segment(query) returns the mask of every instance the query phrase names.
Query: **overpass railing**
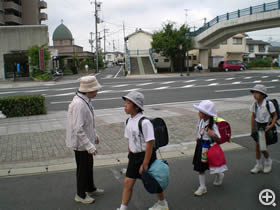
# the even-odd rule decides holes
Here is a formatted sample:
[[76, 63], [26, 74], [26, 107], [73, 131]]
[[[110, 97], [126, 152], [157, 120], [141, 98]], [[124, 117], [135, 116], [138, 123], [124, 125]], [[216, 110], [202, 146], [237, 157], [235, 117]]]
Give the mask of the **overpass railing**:
[[192, 37], [193, 36], [196, 36], [208, 29], [217, 23], [229, 20], [239, 18], [244, 16], [248, 16], [253, 14], [262, 13], [274, 10], [279, 10], [280, 8], [280, 0], [277, 1], [268, 3], [266, 3], [255, 6], [251, 6], [251, 7], [240, 10], [240, 9], [236, 11], [224, 14], [216, 17], [210, 21], [206, 23], [206, 24], [195, 31], [190, 33]]

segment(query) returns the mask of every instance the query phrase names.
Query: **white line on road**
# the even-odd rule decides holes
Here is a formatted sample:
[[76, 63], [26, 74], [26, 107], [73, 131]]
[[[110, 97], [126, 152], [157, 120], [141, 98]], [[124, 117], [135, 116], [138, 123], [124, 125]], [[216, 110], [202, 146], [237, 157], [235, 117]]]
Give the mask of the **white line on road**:
[[247, 79], [245, 80], [250, 79], [253, 77], [246, 77], [243, 79]]
[[161, 90], [169, 88], [169, 86], [165, 86], [161, 87], [155, 88], [155, 90]]
[[123, 92], [128, 92], [142, 90], [138, 88], [135, 89], [123, 90]]
[[149, 85], [154, 83], [152, 82], [147, 83], [138, 84], [135, 86], [144, 86]]
[[224, 79], [229, 81], [230, 80], [236, 79], [234, 78], [228, 78]]
[[102, 91], [98, 91], [98, 94], [100, 94], [112, 92], [112, 90], [106, 90]]
[[49, 91], [49, 89], [42, 89], [40, 90], [36, 90], [24, 91], [26, 93], [31, 93], [38, 92], [42, 92]]
[[189, 83], [197, 81], [195, 80], [186, 80], [188, 81], [184, 81], [184, 83]]
[[260, 78], [268, 78], [268, 76], [263, 76]]
[[257, 80], [252, 83], [261, 83], [263, 81], [259, 80]]
[[[238, 91], [249, 90], [252, 88], [241, 88], [239, 89], [233, 89], [221, 90], [217, 90], [214, 92], [229, 92]], [[269, 87], [265, 87], [268, 89], [275, 88], [275, 86], [271, 86]]]
[[193, 85], [185, 85], [187, 86], [182, 86], [182, 88], [189, 88], [195, 86]]
[[44, 97], [57, 97], [64, 96], [75, 95], [75, 93], [73, 92], [69, 93], [60, 94], [52, 95], [47, 95]]
[[115, 76], [113, 77], [116, 78], [121, 71], [122, 71], [123, 67], [122, 65], [119, 70]]
[[56, 91], [63, 91], [68, 90], [79, 89], [77, 87], [73, 87], [71, 88], [65, 88], [55, 89], [52, 90]]
[[[122, 100], [122, 98], [120, 97], [117, 97], [113, 98], [100, 98], [102, 99], [95, 98], [94, 101], [99, 101], [114, 100]], [[67, 103], [68, 104], [72, 102], [70, 101], [60, 101], [56, 102], [52, 102], [49, 104], [63, 104]]]
[[210, 81], [215, 81], [217, 79], [212, 78], [214, 79], [208, 79], [204, 81], [208, 81], [206, 82]]
[[113, 88], [122, 87], [128, 86], [130, 84], [120, 84], [122, 85], [118, 85], [112, 86]]
[[272, 82], [278, 82], [279, 80], [280, 79], [276, 79], [272, 80]]
[[240, 84], [242, 82], [238, 81], [236, 82], [231, 83], [233, 84]]
[[167, 81], [169, 82], [165, 82], [159, 83], [163, 85], [166, 84], [171, 84], [176, 82], [174, 81]]
[[210, 84], [206, 85], [208, 86], [216, 86], [220, 84], [218, 83], [212, 83]]

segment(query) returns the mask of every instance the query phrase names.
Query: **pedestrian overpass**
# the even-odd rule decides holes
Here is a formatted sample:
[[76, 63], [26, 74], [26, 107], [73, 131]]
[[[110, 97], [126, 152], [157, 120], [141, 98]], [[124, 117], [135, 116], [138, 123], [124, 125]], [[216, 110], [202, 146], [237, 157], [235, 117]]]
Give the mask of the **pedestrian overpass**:
[[200, 50], [200, 61], [205, 68], [208, 68], [208, 58], [209, 54], [208, 49], [213, 47], [225, 40], [239, 33], [248, 32], [272, 28], [280, 27], [280, 0], [273, 2], [251, 7], [233, 12], [224, 14], [216, 17], [197, 30], [189, 34], [194, 37], [194, 48]]

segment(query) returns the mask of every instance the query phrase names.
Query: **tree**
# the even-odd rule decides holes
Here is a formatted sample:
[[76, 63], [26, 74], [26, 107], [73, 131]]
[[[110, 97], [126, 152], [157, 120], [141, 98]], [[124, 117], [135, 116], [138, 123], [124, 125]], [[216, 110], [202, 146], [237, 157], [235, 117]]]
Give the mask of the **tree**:
[[29, 60], [29, 64], [33, 69], [35, 72], [39, 72], [40, 71], [39, 56], [39, 52], [41, 48], [42, 50], [43, 48], [44, 52], [45, 68], [49, 67], [48, 66], [49, 61], [51, 56], [49, 51], [47, 47], [47, 45], [37, 46], [39, 45], [35, 45], [29, 49], [27, 53], [27, 55], [30, 59]]
[[[176, 57], [181, 56], [185, 56], [186, 52], [193, 48], [193, 44], [192, 39], [189, 37], [187, 40], [186, 36], [190, 31], [191, 30], [187, 26], [183, 24], [179, 29], [177, 29], [174, 23], [169, 22], [169, 23], [163, 25], [163, 28], [159, 31], [154, 33], [152, 37], [153, 41], [152, 42], [152, 47], [156, 52], [161, 54], [164, 56], [168, 57], [171, 61], [171, 70], [173, 73], [174, 69], [174, 62], [176, 61]], [[180, 44], [182, 48], [180, 50]]]

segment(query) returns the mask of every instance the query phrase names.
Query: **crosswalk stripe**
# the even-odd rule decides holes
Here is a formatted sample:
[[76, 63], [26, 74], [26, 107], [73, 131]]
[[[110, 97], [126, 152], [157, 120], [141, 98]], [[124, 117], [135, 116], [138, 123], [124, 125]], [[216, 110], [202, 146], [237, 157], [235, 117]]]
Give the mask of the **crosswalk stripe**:
[[128, 86], [128, 84], [120, 84], [122, 85], [118, 85], [112, 86], [113, 88], [122, 87]]
[[210, 81], [215, 81], [217, 79], [212, 78], [214, 79], [208, 79], [204, 81], [208, 81], [206, 82]]
[[44, 97], [57, 97], [64, 96], [75, 95], [75, 93], [73, 92], [69, 93], [60, 94], [52, 95], [47, 95]]
[[263, 81], [259, 80], [257, 80], [252, 83], [261, 83]]
[[135, 89], [123, 90], [123, 92], [128, 92], [141, 90], [138, 88]]
[[136, 85], [137, 86], [144, 86], [149, 85], [154, 83], [151, 82], [149, 83], [144, 83]]
[[263, 76], [260, 78], [268, 78], [268, 76]]
[[220, 83], [210, 83], [212, 84], [208, 84], [207, 86], [216, 86]]
[[187, 86], [182, 86], [182, 88], [187, 88], [195, 86], [193, 85], [185, 85]]
[[243, 79], [251, 79], [253, 77], [246, 77]]
[[272, 82], [278, 82], [279, 80], [280, 79], [276, 79], [272, 80]]
[[195, 80], [186, 80], [188, 81], [184, 81], [184, 83], [189, 83], [197, 81]]
[[102, 91], [98, 91], [98, 94], [107, 93], [112, 92], [112, 90], [106, 90]]
[[160, 90], [169, 88], [169, 86], [162, 86], [164, 87], [155, 88], [155, 90]]
[[165, 84], [171, 84], [176, 82], [174, 81], [169, 81], [167, 82], [159, 83], [164, 85]]
[[228, 78], [224, 79], [229, 81], [230, 80], [236, 79], [234, 78]]
[[236, 82], [231, 83], [233, 84], [240, 84], [242, 82], [238, 81]]

